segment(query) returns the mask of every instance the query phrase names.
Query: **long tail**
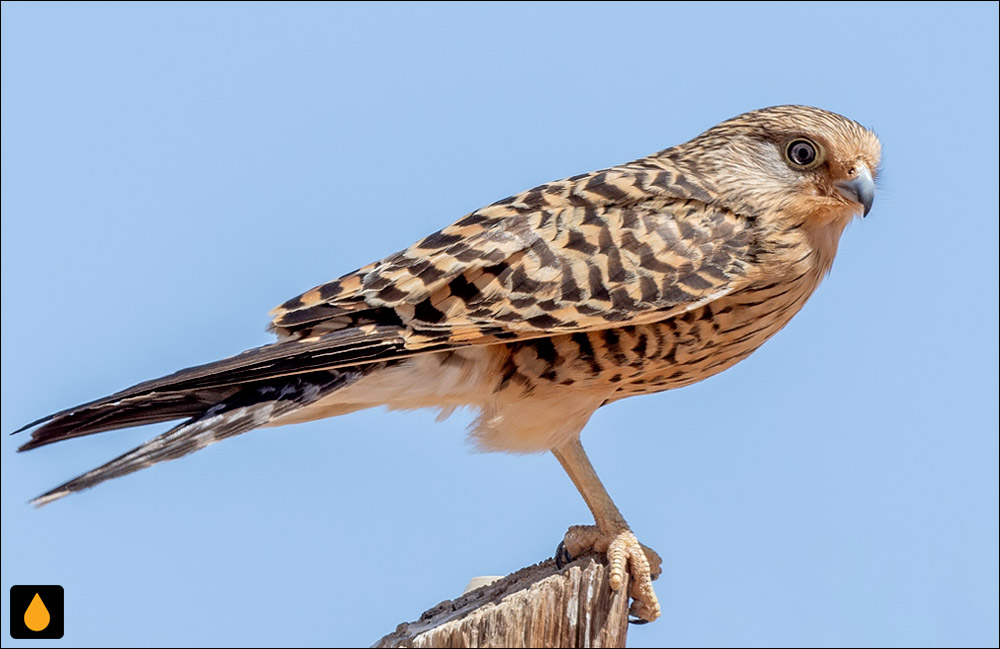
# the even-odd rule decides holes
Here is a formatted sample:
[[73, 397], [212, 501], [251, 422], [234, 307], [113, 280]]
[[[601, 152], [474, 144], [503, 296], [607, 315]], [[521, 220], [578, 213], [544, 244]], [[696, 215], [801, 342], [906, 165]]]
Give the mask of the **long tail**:
[[99, 406], [68, 412], [50, 423], [48, 433], [35, 437], [18, 450], [24, 450], [63, 439], [105, 430], [190, 416], [189, 420], [156, 437], [127, 453], [99, 467], [81, 475], [33, 499], [32, 504], [39, 506], [113, 478], [120, 477], [163, 461], [176, 459], [219, 441], [267, 424], [316, 401], [329, 393], [353, 382], [371, 368], [365, 366], [283, 377], [243, 386], [186, 393], [149, 394], [144, 397], [133, 397], [128, 403], [112, 402]]
[[442, 334], [438, 339], [428, 335], [420, 345], [408, 345], [399, 324], [370, 324], [306, 337], [285, 339], [207, 364], [188, 368], [160, 378], [143, 382], [109, 396], [43, 417], [14, 432], [35, 428], [29, 440], [18, 449], [24, 451], [71, 438], [126, 427], [189, 418], [185, 422], [111, 462], [78, 477], [34, 499], [37, 506], [162, 461], [178, 458], [222, 439], [271, 423], [398, 359], [455, 346]]

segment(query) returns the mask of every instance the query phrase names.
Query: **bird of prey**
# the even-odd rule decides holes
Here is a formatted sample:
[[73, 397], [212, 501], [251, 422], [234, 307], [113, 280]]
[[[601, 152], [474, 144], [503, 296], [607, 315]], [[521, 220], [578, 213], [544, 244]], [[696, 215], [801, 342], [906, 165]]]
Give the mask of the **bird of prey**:
[[111, 429], [182, 419], [182, 423], [137, 448], [34, 499], [39, 505], [254, 429], [330, 417], [382, 405], [395, 409], [472, 407], [479, 413], [470, 433], [485, 450], [554, 453], [594, 515], [595, 525], [571, 527], [559, 552], [572, 557], [591, 549], [608, 554], [611, 587], [618, 590], [630, 574], [633, 615], [650, 622], [661, 614], [651, 582], [659, 573], [660, 558], [637, 540], [593, 469], [580, 443], [580, 432], [598, 407], [628, 397], [689, 385], [722, 371], [750, 355], [799, 310], [831, 267], [843, 229], [855, 215], [871, 209], [881, 149], [875, 133], [840, 115], [807, 106], [779, 106], [749, 112], [719, 124], [687, 142], [628, 163], [545, 184], [478, 209], [403, 250], [308, 291], [275, 308], [271, 325], [279, 340], [223, 360], [183, 370], [41, 419], [21, 429], [38, 426], [20, 451]]

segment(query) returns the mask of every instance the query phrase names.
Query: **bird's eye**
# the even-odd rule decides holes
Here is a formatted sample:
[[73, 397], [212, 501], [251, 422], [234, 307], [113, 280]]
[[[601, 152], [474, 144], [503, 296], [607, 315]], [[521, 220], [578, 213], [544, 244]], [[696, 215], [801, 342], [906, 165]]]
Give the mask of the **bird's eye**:
[[801, 168], [808, 168], [815, 165], [820, 159], [820, 154], [818, 146], [810, 140], [802, 138], [798, 138], [789, 142], [785, 151], [786, 157], [789, 162], [796, 167]]

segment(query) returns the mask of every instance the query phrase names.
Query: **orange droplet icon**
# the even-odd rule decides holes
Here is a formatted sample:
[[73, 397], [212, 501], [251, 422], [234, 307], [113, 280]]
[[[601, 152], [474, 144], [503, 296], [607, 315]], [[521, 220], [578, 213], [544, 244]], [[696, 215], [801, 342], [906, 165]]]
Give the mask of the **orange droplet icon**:
[[37, 592], [24, 613], [24, 622], [28, 629], [35, 632], [39, 632], [45, 629], [50, 624], [50, 614], [48, 610], [45, 606]]

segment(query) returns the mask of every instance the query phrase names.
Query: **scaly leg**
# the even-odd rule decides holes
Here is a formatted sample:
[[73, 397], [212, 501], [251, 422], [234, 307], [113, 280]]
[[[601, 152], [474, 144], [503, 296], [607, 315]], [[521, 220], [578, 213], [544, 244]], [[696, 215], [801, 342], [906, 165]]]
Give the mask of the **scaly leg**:
[[613, 590], [620, 590], [627, 567], [632, 578], [630, 592], [633, 602], [630, 610], [633, 615], [647, 622], [657, 619], [661, 612], [651, 581], [659, 576], [661, 560], [655, 552], [639, 543], [598, 477], [578, 438], [573, 441], [552, 450], [590, 509], [595, 519], [596, 526], [574, 526], [569, 529], [564, 539], [562, 546], [571, 557], [577, 556], [590, 549], [607, 553], [610, 569], [610, 585]]

